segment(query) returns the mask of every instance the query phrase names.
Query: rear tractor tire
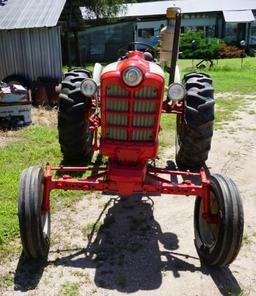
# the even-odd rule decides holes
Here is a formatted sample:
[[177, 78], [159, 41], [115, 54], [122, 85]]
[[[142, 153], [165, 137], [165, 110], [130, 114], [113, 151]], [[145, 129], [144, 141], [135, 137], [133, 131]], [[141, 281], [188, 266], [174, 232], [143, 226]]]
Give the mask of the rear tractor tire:
[[214, 110], [214, 101], [212, 84], [212, 80], [207, 74], [199, 73], [191, 73], [184, 76], [184, 84], [187, 94], [184, 105], [184, 115], [177, 115], [176, 128], [176, 162], [178, 166], [187, 169], [196, 169], [202, 167], [207, 159], [211, 146], [211, 141], [213, 134]]
[[209, 224], [202, 216], [203, 210], [203, 198], [197, 197], [195, 202], [194, 215], [195, 246], [201, 261], [207, 265], [223, 267], [229, 265], [236, 257], [240, 249], [243, 235], [244, 220], [242, 203], [239, 192], [236, 185], [230, 178], [219, 175], [214, 175], [210, 177], [210, 214], [217, 215], [217, 224]]
[[62, 88], [59, 97], [58, 127], [60, 148], [65, 161], [68, 162], [84, 160], [90, 161], [93, 153], [92, 148], [93, 133], [89, 131], [89, 120], [91, 105], [92, 103], [91, 98], [87, 98], [81, 93], [80, 88], [82, 81], [86, 78], [90, 77], [90, 72], [81, 68], [76, 68], [65, 74], [65, 78], [62, 82]]
[[44, 187], [44, 173], [42, 168], [38, 167], [31, 167], [23, 171], [20, 181], [19, 195], [18, 200], [18, 212], [20, 232], [21, 239], [25, 256], [30, 259], [46, 259], [48, 255], [50, 244], [50, 211], [45, 213], [42, 211], [42, 207]]

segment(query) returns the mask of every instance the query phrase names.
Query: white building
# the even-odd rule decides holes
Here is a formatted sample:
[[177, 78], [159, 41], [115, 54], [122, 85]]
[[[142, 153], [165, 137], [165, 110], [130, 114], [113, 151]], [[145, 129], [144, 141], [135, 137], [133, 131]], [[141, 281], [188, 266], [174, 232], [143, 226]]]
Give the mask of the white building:
[[[181, 32], [192, 31], [204, 31], [207, 38], [213, 36], [224, 39], [228, 43], [239, 44], [240, 40], [245, 40], [247, 45], [256, 47], [256, 23], [255, 19], [256, 13], [256, 0], [178, 0], [174, 1], [157, 1], [127, 4], [125, 8], [115, 19], [115, 24], [93, 27], [81, 33], [82, 40], [88, 40], [85, 42], [88, 50], [88, 59], [95, 58], [90, 55], [90, 46], [87, 41], [91, 39], [94, 46], [92, 50], [97, 52], [99, 59], [109, 59], [110, 48], [114, 51], [132, 41], [149, 42], [159, 36], [160, 28], [166, 24], [166, 9], [173, 6], [181, 8], [182, 14]], [[96, 16], [85, 8], [81, 8], [84, 20], [91, 20], [92, 26]], [[104, 41], [97, 39], [98, 34], [109, 37]], [[125, 37], [121, 27], [126, 25], [125, 32]], [[96, 50], [95, 45], [99, 44], [100, 48]], [[114, 59], [112, 52], [110, 59]], [[94, 37], [95, 35], [95, 43], [93, 41]]]

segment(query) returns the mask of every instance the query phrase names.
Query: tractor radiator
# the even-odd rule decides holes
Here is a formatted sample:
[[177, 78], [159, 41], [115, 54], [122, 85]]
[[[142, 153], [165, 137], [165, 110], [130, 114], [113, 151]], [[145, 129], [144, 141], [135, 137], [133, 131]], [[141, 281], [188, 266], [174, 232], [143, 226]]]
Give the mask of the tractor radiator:
[[155, 127], [157, 120], [158, 113], [157, 111], [159, 107], [157, 87], [145, 86], [138, 90], [132, 90], [128, 91], [120, 86], [116, 84], [107, 87], [106, 94], [106, 108], [105, 112], [106, 130], [105, 136], [107, 139], [133, 141], [153, 141], [155, 137]]

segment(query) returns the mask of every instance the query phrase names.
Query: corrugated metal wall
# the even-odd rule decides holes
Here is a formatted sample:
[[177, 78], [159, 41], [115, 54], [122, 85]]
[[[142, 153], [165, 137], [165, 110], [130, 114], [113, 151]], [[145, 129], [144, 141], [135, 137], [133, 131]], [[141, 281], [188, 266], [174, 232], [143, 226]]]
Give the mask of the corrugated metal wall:
[[127, 23], [115, 24], [95, 27], [86, 29], [85, 31], [79, 32], [80, 50], [81, 57], [83, 62], [107, 61], [107, 62], [116, 60], [120, 56], [119, 49], [123, 48], [125, 49], [129, 43], [133, 41], [134, 27], [134, 22], [129, 22]]
[[34, 81], [39, 77], [47, 77], [59, 80], [62, 78], [62, 56], [61, 52], [60, 29], [59, 27], [54, 27], [52, 28], [40, 28], [30, 29], [8, 30], [0, 30], [0, 80], [1, 80], [10, 75], [15, 74], [22, 74]]

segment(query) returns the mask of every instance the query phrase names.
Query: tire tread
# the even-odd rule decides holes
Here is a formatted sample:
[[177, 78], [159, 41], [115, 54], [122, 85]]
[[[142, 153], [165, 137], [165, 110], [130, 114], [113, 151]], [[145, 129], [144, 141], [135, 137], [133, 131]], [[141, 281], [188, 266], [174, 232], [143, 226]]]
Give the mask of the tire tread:
[[211, 252], [204, 247], [200, 237], [198, 222], [200, 211], [200, 204], [202, 201], [202, 197], [197, 197], [195, 204], [194, 222], [195, 234], [195, 243], [198, 254], [202, 261], [208, 265], [224, 267], [228, 265], [234, 261], [238, 254], [242, 243], [244, 221], [242, 201], [237, 187], [233, 181], [228, 177], [217, 174], [210, 177], [210, 180], [212, 189], [216, 196], [219, 206], [222, 205], [221, 208], [223, 215], [221, 222], [218, 239], [216, 244]]
[[177, 122], [176, 120], [177, 128], [176, 136], [177, 138], [176, 143], [178, 144], [176, 148], [176, 162], [179, 167], [190, 169], [196, 169], [204, 165], [205, 161], [208, 159], [208, 155], [211, 147], [211, 142], [213, 133], [214, 113], [214, 103], [212, 81], [208, 75], [201, 73], [189, 73], [184, 76], [185, 87], [187, 91], [187, 95], [184, 108], [184, 118], [181, 116], [177, 116]]
[[58, 127], [60, 148], [64, 158], [65, 162], [70, 162], [80, 160], [89, 160], [92, 155], [92, 140], [91, 133], [89, 130], [89, 110], [91, 106], [91, 102], [90, 98], [86, 98], [81, 94], [80, 87], [82, 81], [86, 78], [90, 76], [90, 72], [81, 68], [75, 68], [65, 74], [65, 77], [62, 83], [62, 89], [59, 96], [60, 100], [58, 116]]

